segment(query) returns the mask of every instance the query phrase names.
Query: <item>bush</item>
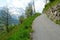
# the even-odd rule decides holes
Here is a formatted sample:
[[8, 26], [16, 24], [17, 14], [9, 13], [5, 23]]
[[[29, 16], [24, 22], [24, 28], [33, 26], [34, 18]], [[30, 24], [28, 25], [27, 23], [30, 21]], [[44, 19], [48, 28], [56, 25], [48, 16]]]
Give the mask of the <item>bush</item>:
[[23, 15], [19, 17], [21, 18], [19, 20], [21, 24], [22, 24], [24, 20], [24, 16]]
[[56, 22], [55, 20], [56, 24], [60, 24], [60, 20], [56, 20]]

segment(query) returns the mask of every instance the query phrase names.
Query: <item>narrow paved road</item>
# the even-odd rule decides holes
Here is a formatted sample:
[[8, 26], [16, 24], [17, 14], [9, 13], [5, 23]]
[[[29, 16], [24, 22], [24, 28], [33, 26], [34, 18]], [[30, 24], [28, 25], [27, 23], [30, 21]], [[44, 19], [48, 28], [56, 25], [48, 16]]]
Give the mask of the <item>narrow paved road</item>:
[[49, 19], [47, 18], [45, 14], [40, 15], [42, 16], [37, 17], [34, 21], [32, 25], [32, 27], [34, 31], [33, 36], [33, 40], [60, 40], [60, 25], [58, 25], [54, 23]]

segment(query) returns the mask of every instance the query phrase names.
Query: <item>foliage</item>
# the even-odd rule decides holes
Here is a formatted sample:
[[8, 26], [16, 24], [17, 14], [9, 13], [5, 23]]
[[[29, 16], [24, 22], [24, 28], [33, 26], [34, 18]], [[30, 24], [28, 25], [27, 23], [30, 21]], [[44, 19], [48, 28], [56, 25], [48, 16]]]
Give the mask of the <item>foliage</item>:
[[1, 13], [0, 17], [1, 15], [0, 19], [1, 23], [5, 25], [6, 27], [6, 31], [9, 32], [9, 31], [8, 27], [11, 21], [11, 15], [9, 13], [9, 9], [6, 7], [4, 7], [4, 8], [0, 10], [0, 15]]
[[50, 2], [46, 4], [44, 10], [43, 8], [43, 12], [45, 12], [50, 8], [60, 3], [60, 0], [54, 0], [56, 1], [51, 0], [54, 2]]
[[56, 24], [60, 24], [60, 20], [56, 20], [55, 22]]
[[29, 4], [25, 11], [26, 16], [28, 17], [33, 15], [32, 4], [30, 2]]
[[24, 20], [25, 19], [23, 15], [21, 15], [19, 19], [20, 23], [22, 24]]
[[12, 34], [7, 40], [30, 40], [30, 34], [32, 31], [32, 26], [31, 28], [33, 20], [38, 16], [41, 14], [36, 13], [38, 14], [35, 14], [32, 16], [26, 19], [25, 19], [23, 23], [19, 25], [18, 26], [19, 29], [14, 33], [13, 32], [13, 36]]
[[56, 1], [54, 0], [48, 0], [51, 2]]
[[[55, 6], [57, 6], [60, 2], [60, 0], [50, 0], [50, 2], [46, 4], [44, 9], [43, 10], [44, 14], [45, 13], [50, 9]], [[60, 24], [60, 20], [56, 20], [55, 22], [56, 24]], [[60, 9], [57, 10], [60, 11]], [[53, 20], [52, 17], [51, 20]]]

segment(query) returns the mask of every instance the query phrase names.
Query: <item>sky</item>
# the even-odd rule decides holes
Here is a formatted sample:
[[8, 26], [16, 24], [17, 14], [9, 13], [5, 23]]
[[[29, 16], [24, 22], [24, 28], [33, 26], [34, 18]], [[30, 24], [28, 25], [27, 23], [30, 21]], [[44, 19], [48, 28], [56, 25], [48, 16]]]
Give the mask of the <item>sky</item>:
[[[29, 5], [27, 4], [33, 0], [0, 0], [0, 7], [6, 6], [7, 5], [9, 7], [13, 7], [12, 11], [11, 9], [10, 11], [15, 12], [11, 14], [19, 15], [20, 14], [16, 12], [16, 9], [13, 8], [22, 8], [25, 10], [25, 8]], [[45, 1], [46, 0], [34, 0], [35, 2], [35, 8], [36, 12], [38, 12], [42, 13], [43, 7], [44, 9]]]

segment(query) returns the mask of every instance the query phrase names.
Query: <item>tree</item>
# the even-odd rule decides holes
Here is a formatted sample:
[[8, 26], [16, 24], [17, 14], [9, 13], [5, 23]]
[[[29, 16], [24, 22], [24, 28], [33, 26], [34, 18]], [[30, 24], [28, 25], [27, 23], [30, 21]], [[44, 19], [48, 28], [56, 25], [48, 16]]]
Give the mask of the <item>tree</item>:
[[56, 1], [54, 0], [48, 0], [51, 2]]
[[3, 23], [6, 27], [6, 31], [9, 32], [9, 31], [8, 27], [10, 22], [11, 22], [11, 15], [9, 13], [9, 9], [7, 7], [3, 7], [2, 10], [0, 10], [1, 17], [0, 20], [2, 20], [2, 25]]
[[46, 0], [46, 4], [47, 4], [47, 0]]
[[33, 14], [32, 5], [33, 4], [29, 3], [28, 7], [26, 7], [25, 13], [27, 17], [34, 15]]
[[24, 16], [22, 14], [19, 19], [20, 23], [22, 24], [24, 20]]
[[35, 13], [35, 4], [34, 0], [33, 0], [32, 5], [33, 9], [33, 13]]

